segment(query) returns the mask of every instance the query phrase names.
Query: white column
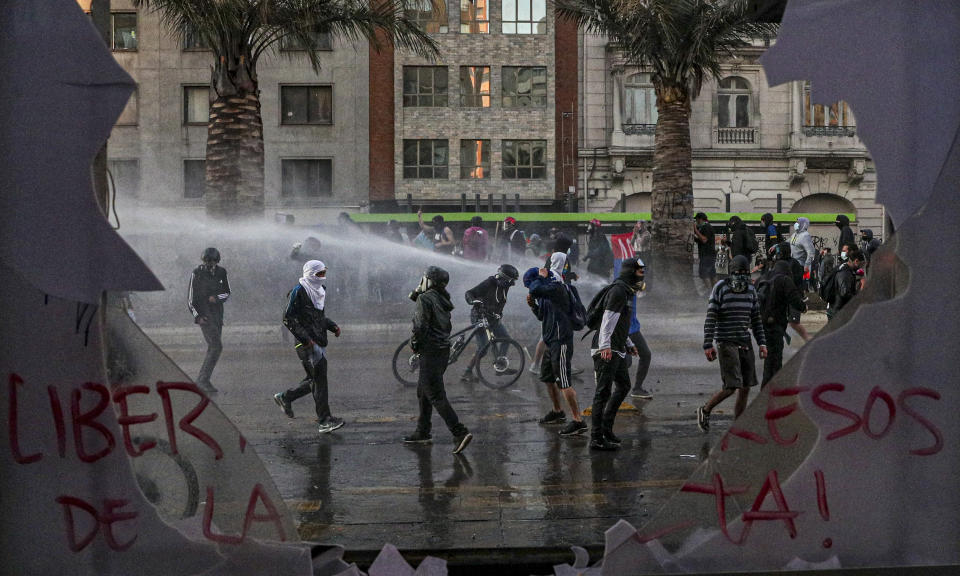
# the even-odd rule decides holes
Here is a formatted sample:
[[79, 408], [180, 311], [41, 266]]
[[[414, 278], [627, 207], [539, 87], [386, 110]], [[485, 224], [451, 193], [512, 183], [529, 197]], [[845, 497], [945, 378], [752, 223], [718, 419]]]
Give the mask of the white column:
[[625, 135], [622, 129], [622, 110], [621, 99], [623, 80], [623, 72], [620, 68], [612, 70], [613, 82], [613, 120], [612, 147], [621, 146], [625, 145]]

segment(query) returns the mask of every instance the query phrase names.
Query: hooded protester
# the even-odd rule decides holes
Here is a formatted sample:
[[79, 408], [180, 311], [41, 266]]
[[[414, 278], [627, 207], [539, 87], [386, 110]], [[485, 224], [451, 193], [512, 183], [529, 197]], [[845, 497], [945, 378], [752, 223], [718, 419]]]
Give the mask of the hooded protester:
[[454, 438], [453, 454], [460, 454], [474, 437], [459, 420], [446, 395], [443, 378], [450, 356], [451, 312], [454, 308], [446, 288], [449, 281], [448, 271], [431, 265], [426, 270], [417, 287], [409, 296], [417, 304], [413, 322], [413, 333], [410, 340], [411, 349], [419, 356], [419, 369], [417, 393], [419, 404], [419, 414], [416, 432], [403, 438], [403, 443], [431, 443], [432, 413], [434, 408], [444, 421]]
[[804, 268], [804, 278], [809, 278], [811, 268], [815, 254], [815, 250], [812, 238], [809, 232], [810, 220], [805, 217], [799, 217], [794, 225], [794, 232], [790, 239], [791, 251], [793, 259], [797, 260]]
[[630, 303], [633, 296], [643, 288], [645, 267], [642, 261], [636, 258], [623, 259], [618, 277], [605, 291], [599, 304], [602, 308], [603, 314], [600, 327], [593, 337], [591, 350], [594, 366], [596, 389], [592, 405], [591, 439], [590, 448], [597, 450], [617, 450], [621, 441], [612, 431], [618, 409], [630, 390], [631, 384], [626, 361], [627, 353], [635, 356], [639, 353], [629, 336], [632, 317]]
[[875, 238], [871, 229], [863, 229], [861, 232], [861, 241], [859, 247], [866, 261], [866, 266], [868, 269], [873, 253], [882, 245], [879, 239]]
[[698, 275], [703, 281], [708, 282], [708, 286], [713, 286], [716, 282], [716, 266], [717, 256], [715, 242], [715, 234], [706, 214], [702, 212], [698, 212], [695, 216], [694, 239], [697, 244], [698, 254]]
[[598, 276], [605, 278], [609, 278], [613, 268], [614, 260], [614, 256], [608, 240], [601, 230], [601, 222], [595, 218], [589, 222], [587, 231], [588, 237], [588, 250], [587, 255], [583, 258], [584, 262], [589, 262], [587, 265], [587, 271]]
[[544, 250], [544, 242], [539, 234], [533, 233], [528, 239], [525, 255], [534, 257], [539, 259], [542, 255]]
[[[472, 323], [477, 323], [481, 317], [486, 319], [495, 337], [499, 339], [509, 339], [509, 334], [502, 322], [503, 311], [506, 304], [509, 290], [519, 278], [519, 272], [516, 267], [509, 264], [502, 264], [498, 269], [495, 275], [488, 277], [476, 286], [465, 292], [466, 303], [472, 306], [470, 318]], [[470, 361], [461, 377], [461, 381], [470, 382], [477, 380], [473, 370], [479, 356], [475, 355]], [[477, 333], [477, 351], [482, 350], [488, 341], [487, 332], [482, 330]]]
[[766, 302], [761, 302], [761, 312], [765, 337], [768, 348], [768, 354], [764, 361], [763, 376], [761, 384], [765, 385], [782, 368], [784, 343], [788, 324], [791, 322], [791, 310], [802, 311], [806, 309], [802, 292], [794, 281], [791, 266], [797, 262], [791, 258], [790, 252], [776, 248], [781, 247], [789, 249], [789, 244], [784, 243], [775, 247], [775, 260], [772, 271], [757, 283], [758, 289], [764, 281], [768, 284], [764, 291], [766, 295]]
[[209, 380], [222, 352], [223, 305], [230, 296], [231, 292], [225, 269], [219, 266], [221, 255], [215, 247], [207, 247], [202, 254], [202, 264], [193, 270], [188, 290], [188, 307], [196, 324], [200, 326], [208, 348], [196, 382], [201, 389], [208, 393], [218, 392]]
[[749, 260], [756, 251], [756, 242], [751, 231], [747, 227], [739, 216], [732, 216], [728, 222], [728, 228], [730, 232], [729, 243], [732, 259], [741, 254]]
[[327, 278], [327, 267], [321, 260], [310, 260], [304, 264], [302, 276], [289, 295], [283, 323], [296, 339], [295, 349], [307, 375], [296, 387], [274, 395], [275, 402], [289, 418], [293, 418], [292, 402], [308, 394], [312, 394], [319, 423], [318, 432], [322, 434], [331, 432], [345, 425], [342, 419], [332, 416], [328, 400], [327, 359], [325, 350], [328, 342], [327, 332], [332, 332], [337, 338], [341, 334], [340, 327], [331, 319], [326, 316], [326, 288], [324, 283]]
[[524, 231], [519, 228], [516, 219], [512, 217], [506, 217], [503, 222], [503, 230], [504, 234], [503, 238], [504, 248], [501, 252], [504, 258], [509, 259], [515, 262], [523, 257], [527, 248], [527, 238]]
[[854, 233], [849, 225], [850, 221], [848, 217], [844, 214], [840, 214], [836, 216], [835, 224], [840, 231], [838, 239], [838, 250], [845, 245], [852, 248], [857, 246], [857, 245]]
[[751, 330], [758, 344], [760, 358], [767, 358], [767, 348], [757, 291], [750, 282], [749, 262], [745, 256], [741, 255], [734, 258], [730, 267], [730, 276], [718, 282], [711, 291], [705, 323], [703, 347], [707, 360], [711, 362], [719, 357], [723, 388], [696, 411], [698, 427], [704, 432], [709, 432], [709, 419], [712, 409], [736, 392], [737, 396], [734, 414], [735, 418], [740, 416], [746, 407], [749, 394], [749, 388], [757, 384], [754, 353], [750, 339]]
[[772, 213], [766, 213], [761, 216], [761, 221], [763, 226], [765, 241], [764, 245], [768, 253], [773, 250], [776, 245], [780, 242], [780, 235], [777, 227], [773, 222], [774, 219]]
[[563, 280], [563, 271], [566, 264], [566, 253], [554, 251], [549, 260], [549, 268], [540, 268], [530, 283], [527, 301], [536, 316], [541, 322], [541, 335], [546, 348], [540, 368], [540, 379], [547, 387], [554, 409], [538, 421], [542, 424], [558, 424], [567, 420], [560, 404], [560, 395], [564, 397], [572, 412], [573, 420], [560, 433], [561, 437], [582, 434], [588, 427], [583, 423], [577, 402], [576, 392], [572, 386], [571, 362], [573, 351], [573, 332], [570, 315], [572, 295]]
[[488, 247], [488, 236], [487, 232], [482, 226], [482, 217], [478, 216], [471, 217], [471, 226], [465, 230], [462, 239], [463, 258], [475, 261], [485, 261], [487, 257]]

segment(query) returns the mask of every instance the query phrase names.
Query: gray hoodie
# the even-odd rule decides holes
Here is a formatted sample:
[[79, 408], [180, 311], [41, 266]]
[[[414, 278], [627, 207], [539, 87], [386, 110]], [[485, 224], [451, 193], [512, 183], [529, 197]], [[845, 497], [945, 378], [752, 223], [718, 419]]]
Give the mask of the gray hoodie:
[[800, 228], [795, 231], [790, 240], [792, 257], [808, 269], [812, 266], [815, 250], [811, 236], [808, 230], [810, 223], [809, 219], [800, 216], [797, 220]]

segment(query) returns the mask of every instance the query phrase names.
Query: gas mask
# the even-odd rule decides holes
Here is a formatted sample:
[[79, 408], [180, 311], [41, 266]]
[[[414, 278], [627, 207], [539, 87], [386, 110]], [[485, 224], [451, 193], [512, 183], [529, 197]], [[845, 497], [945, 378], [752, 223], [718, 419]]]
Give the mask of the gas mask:
[[422, 276], [418, 285], [414, 291], [410, 293], [409, 298], [415, 302], [419, 296], [421, 294], [433, 287], [433, 282], [425, 276]]
[[735, 293], [743, 293], [747, 291], [747, 288], [750, 283], [750, 276], [749, 272], [741, 271], [733, 273], [729, 278], [730, 289]]

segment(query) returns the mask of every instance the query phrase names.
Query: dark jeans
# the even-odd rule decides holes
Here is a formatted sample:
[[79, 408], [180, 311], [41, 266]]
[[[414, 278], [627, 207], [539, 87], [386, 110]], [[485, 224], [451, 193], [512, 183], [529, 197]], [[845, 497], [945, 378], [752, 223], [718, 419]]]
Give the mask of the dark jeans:
[[601, 438], [603, 430], [612, 431], [618, 409], [630, 390], [630, 380], [626, 360], [614, 352], [608, 361], [601, 359], [599, 353], [593, 357], [596, 383], [596, 389], [592, 406], [591, 436], [596, 439]]
[[782, 368], [785, 330], [779, 326], [764, 324], [764, 329], [766, 334], [767, 356], [764, 361], [762, 385], [766, 385], [776, 374]]
[[328, 401], [327, 361], [324, 348], [316, 347], [312, 348], [307, 345], [302, 345], [296, 349], [306, 373], [306, 377], [295, 387], [283, 392], [282, 397], [288, 402], [293, 402], [302, 397], [312, 393], [315, 404], [316, 413], [320, 424], [330, 418], [331, 414]]
[[[637, 360], [638, 364], [634, 384], [634, 389], [641, 389], [649, 370], [652, 357], [652, 353], [645, 340], [641, 332], [636, 332], [629, 335], [630, 339], [636, 347], [638, 351], [638, 355]], [[633, 363], [633, 357], [628, 354], [625, 360], [628, 370]]]
[[197, 379], [198, 384], [210, 385], [210, 377], [222, 352], [222, 343], [221, 339], [222, 331], [222, 323], [209, 320], [200, 326], [207, 345], [207, 351]]
[[458, 437], [467, 433], [467, 429], [459, 420], [446, 395], [443, 380], [443, 376], [448, 364], [450, 349], [433, 350], [429, 349], [421, 352], [420, 357], [417, 393], [420, 408], [417, 429], [422, 434], [430, 434], [432, 426], [431, 422], [433, 409], [437, 411], [444, 421], [453, 436]]

